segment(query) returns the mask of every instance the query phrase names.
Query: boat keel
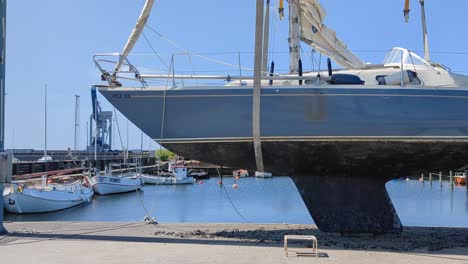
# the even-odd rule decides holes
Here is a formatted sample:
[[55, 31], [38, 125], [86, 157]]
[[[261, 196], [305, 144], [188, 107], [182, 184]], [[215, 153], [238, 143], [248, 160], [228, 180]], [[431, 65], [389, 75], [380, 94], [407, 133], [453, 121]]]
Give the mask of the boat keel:
[[374, 178], [329, 176], [322, 177], [306, 176], [291, 176], [318, 228], [323, 232], [336, 233], [371, 233], [376, 234], [381, 233], [398, 232], [402, 232], [402, 225], [385, 187], [386, 181]]

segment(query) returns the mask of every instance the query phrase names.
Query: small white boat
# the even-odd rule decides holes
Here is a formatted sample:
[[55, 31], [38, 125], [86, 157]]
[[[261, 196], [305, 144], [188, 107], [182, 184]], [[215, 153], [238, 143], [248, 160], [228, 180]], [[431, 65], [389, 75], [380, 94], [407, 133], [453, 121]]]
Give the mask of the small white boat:
[[45, 162], [43, 163], [48, 162], [52, 162], [53, 160], [54, 159], [50, 156], [45, 156], [41, 157], [39, 160], [38, 158], [38, 162]]
[[207, 171], [201, 170], [191, 169], [190, 171], [189, 169], [188, 176], [191, 177], [192, 177], [196, 179], [207, 179], [208, 177], [208, 173]]
[[165, 176], [161, 174], [155, 175], [157, 176], [147, 175], [142, 175], [143, 180], [145, 184], [169, 185], [171, 185], [193, 184], [193, 179], [188, 177], [187, 176], [188, 172], [187, 171], [187, 167], [183, 166], [175, 165], [177, 166], [171, 166], [170, 169], [170, 173], [172, 173], [168, 176]]
[[41, 185], [28, 185], [31, 183], [25, 182], [21, 182], [13, 183], [10, 187], [5, 189], [3, 195], [3, 201], [4, 207], [8, 212], [21, 214], [26, 213], [40, 213], [56, 211], [65, 209], [85, 203], [90, 202], [94, 193], [92, 188], [85, 186], [81, 180], [76, 181], [69, 183], [52, 183], [48, 184], [44, 176]]
[[461, 171], [459, 172], [455, 172], [454, 179], [455, 183], [458, 185], [466, 185], [467, 181], [466, 178], [467, 180], [467, 175], [465, 171]]
[[255, 173], [255, 177], [260, 178], [270, 178], [272, 177], [272, 173], [264, 172], [260, 172], [256, 171]]
[[[98, 171], [92, 179], [92, 186], [95, 192], [102, 195], [109, 194], [130, 192], [139, 189], [143, 186], [143, 182], [142, 178], [137, 170], [137, 166], [133, 166], [118, 164], [111, 164], [103, 175], [100, 175]], [[116, 168], [114, 167], [118, 167], [117, 170], [112, 170]], [[124, 166], [126, 168], [121, 168]]]

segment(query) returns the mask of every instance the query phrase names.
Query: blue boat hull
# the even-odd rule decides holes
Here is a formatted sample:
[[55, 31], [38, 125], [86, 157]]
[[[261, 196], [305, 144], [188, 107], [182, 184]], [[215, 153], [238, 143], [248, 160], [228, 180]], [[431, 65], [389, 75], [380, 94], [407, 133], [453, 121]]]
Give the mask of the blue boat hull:
[[[263, 138], [311, 138], [342, 137], [350, 139], [359, 138], [400, 138], [414, 140], [427, 138], [456, 139], [468, 140], [468, 90], [392, 88], [380, 89], [361, 88], [263, 88], [261, 103], [261, 133]], [[163, 91], [147, 90], [101, 90], [105, 97], [136, 125], [155, 140], [161, 138], [165, 141], [215, 140], [222, 139], [230, 141], [252, 139], [252, 89], [235, 88], [168, 90], [165, 98]], [[163, 110], [165, 113], [164, 128], [161, 129]]]
[[[262, 149], [266, 171], [279, 175], [288, 175], [292, 177], [316, 223], [321, 230], [331, 232], [384, 232], [401, 230], [401, 224], [385, 189], [385, 182], [391, 179], [425, 172], [456, 169], [468, 163], [468, 90], [454, 89], [339, 87], [299, 87], [270, 87], [262, 89], [261, 108], [261, 123]], [[252, 139], [252, 89], [223, 87], [218, 89], [203, 89], [157, 90], [105, 89], [100, 92], [138, 127], [165, 147], [182, 156], [221, 165], [256, 170]], [[328, 196], [316, 194], [323, 194], [323, 190], [327, 190]], [[372, 201], [365, 197], [376, 197]]]

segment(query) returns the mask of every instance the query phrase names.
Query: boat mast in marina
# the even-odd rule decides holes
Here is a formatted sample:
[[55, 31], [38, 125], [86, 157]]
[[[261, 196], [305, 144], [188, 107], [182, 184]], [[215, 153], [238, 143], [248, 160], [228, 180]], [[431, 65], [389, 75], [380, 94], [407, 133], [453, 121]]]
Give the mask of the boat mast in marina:
[[421, 17], [422, 21], [423, 37], [424, 50], [425, 58], [426, 61], [430, 61], [429, 48], [427, 27], [425, 9], [425, 0], [419, 0], [421, 7]]
[[267, 0], [265, 12], [264, 21], [263, 43], [263, 50], [262, 71], [262, 75], [265, 76], [269, 73], [267, 72], [269, 44], [270, 18], [270, 0]]
[[264, 23], [263, 18], [264, 4], [264, 0], [257, 0], [256, 11], [255, 43], [254, 72], [253, 94], [252, 119], [254, 151], [255, 155], [256, 165], [257, 171], [264, 172], [263, 156], [261, 143], [260, 116], [261, 90], [262, 63], [263, 51], [262, 53], [263, 45], [262, 41], [263, 37]]
[[[429, 62], [430, 60], [429, 48], [429, 44], [427, 26], [426, 18], [425, 5], [425, 0], [419, 0], [419, 2], [421, 6], [421, 19], [422, 27], [423, 39], [424, 55], [424, 59]], [[405, 7], [403, 11], [404, 12], [405, 22], [409, 22], [410, 6], [410, 0], [405, 0]]]
[[[4, 124], [5, 116], [5, 94], [6, 90], [5, 87], [6, 59], [6, 9], [7, 5], [6, 0], [0, 0], [0, 193], [3, 198], [4, 184], [10, 180], [9, 174], [11, 174], [11, 158], [5, 151], [4, 137], [5, 133], [5, 122]], [[8, 231], [4, 228], [3, 221], [3, 216], [4, 212], [3, 205], [3, 201], [0, 204], [0, 235], [5, 233]]]
[[45, 84], [44, 94], [45, 98], [44, 105], [44, 145], [44, 162], [46, 162], [48, 161], [47, 152], [47, 115], [47, 84]]
[[98, 115], [97, 117], [98, 109], [98, 102], [97, 100], [98, 99], [94, 100], [94, 118], [95, 122], [94, 139], [94, 155], [95, 167], [97, 167], [97, 151], [98, 127]]
[[75, 116], [74, 135], [74, 151], [77, 151], [79, 147], [79, 134], [80, 120], [79, 116], [80, 108], [80, 97], [79, 95], [75, 95]]
[[301, 47], [300, 45], [301, 33], [301, 29], [300, 25], [301, 21], [299, 6], [299, 0], [289, 0], [289, 41], [290, 63], [290, 73], [298, 73], [299, 69], [300, 51]]

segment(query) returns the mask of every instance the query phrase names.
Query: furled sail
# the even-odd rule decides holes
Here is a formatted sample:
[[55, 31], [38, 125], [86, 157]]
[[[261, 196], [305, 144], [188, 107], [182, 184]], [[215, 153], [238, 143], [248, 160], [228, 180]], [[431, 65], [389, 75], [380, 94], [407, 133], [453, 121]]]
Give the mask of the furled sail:
[[133, 30], [120, 56], [118, 63], [117, 63], [114, 71], [113, 80], [115, 80], [117, 72], [119, 71], [123, 64], [123, 63], [128, 55], [132, 50], [134, 46], [139, 38], [146, 24], [153, 6], [154, 2], [154, 0], [146, 0], [146, 1], [139, 18], [136, 25]]
[[317, 0], [288, 0], [291, 1], [299, 1], [300, 9], [301, 40], [335, 60], [338, 64], [345, 68], [352, 69], [365, 67], [365, 63], [350, 51], [344, 43], [337, 38], [336, 32], [324, 25], [323, 22], [326, 16], [326, 12]]

